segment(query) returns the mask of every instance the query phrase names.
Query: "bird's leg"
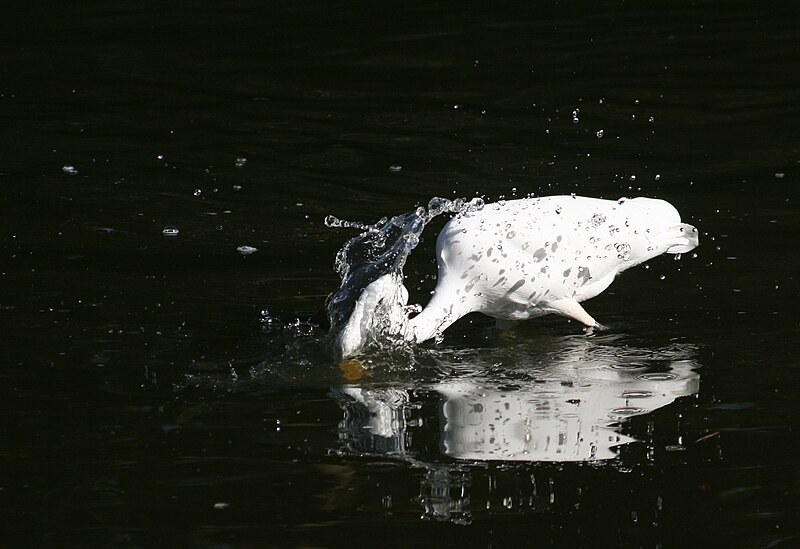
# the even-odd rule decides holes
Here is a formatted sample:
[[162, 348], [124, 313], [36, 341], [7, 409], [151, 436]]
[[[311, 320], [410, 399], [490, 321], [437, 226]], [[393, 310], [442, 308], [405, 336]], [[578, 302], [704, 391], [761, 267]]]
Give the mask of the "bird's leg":
[[593, 319], [574, 298], [566, 298], [548, 303], [548, 308], [561, 315], [575, 320], [591, 328], [597, 328], [602, 329], [602, 326]]

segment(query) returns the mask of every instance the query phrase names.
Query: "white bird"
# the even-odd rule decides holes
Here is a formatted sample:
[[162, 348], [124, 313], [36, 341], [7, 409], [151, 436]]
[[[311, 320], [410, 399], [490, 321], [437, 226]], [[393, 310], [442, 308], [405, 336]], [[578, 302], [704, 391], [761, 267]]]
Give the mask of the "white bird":
[[605, 200], [572, 195], [521, 199], [489, 204], [480, 210], [458, 214], [445, 225], [437, 238], [438, 279], [431, 300], [417, 316], [409, 319], [406, 306], [408, 295], [397, 273], [384, 275], [367, 286], [358, 299], [351, 317], [335, 339], [336, 352], [340, 358], [348, 358], [356, 354], [380, 332], [415, 344], [438, 336], [458, 319], [471, 312], [480, 312], [496, 319], [499, 328], [509, 327], [518, 321], [554, 313], [573, 319], [588, 327], [601, 327], [579, 304], [603, 292], [620, 272], [664, 253], [677, 254], [693, 250], [699, 244], [697, 228], [681, 222], [679, 212], [666, 201], [647, 198]]

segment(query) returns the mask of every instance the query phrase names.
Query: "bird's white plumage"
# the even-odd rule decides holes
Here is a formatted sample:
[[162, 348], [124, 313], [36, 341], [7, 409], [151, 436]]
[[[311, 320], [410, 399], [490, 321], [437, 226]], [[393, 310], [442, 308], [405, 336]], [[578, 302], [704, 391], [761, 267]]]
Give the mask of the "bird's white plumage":
[[[603, 292], [619, 273], [663, 253], [684, 253], [698, 246], [698, 232], [693, 226], [682, 223], [678, 211], [666, 201], [646, 198], [607, 200], [574, 196], [553, 196], [506, 201], [486, 205], [482, 210], [457, 215], [444, 226], [437, 240], [438, 281], [431, 300], [421, 313], [410, 320], [394, 321], [396, 332], [407, 340], [421, 342], [436, 336], [458, 319], [471, 312], [480, 312], [495, 318], [502, 325], [551, 313], [561, 314], [589, 326], [599, 325], [579, 304]], [[371, 313], [379, 302], [383, 305], [401, 295], [405, 306], [405, 290], [395, 291], [399, 283], [387, 274], [367, 287], [356, 305], [357, 312], [338, 339], [341, 357], [355, 354], [367, 341], [366, 335], [373, 328]]]

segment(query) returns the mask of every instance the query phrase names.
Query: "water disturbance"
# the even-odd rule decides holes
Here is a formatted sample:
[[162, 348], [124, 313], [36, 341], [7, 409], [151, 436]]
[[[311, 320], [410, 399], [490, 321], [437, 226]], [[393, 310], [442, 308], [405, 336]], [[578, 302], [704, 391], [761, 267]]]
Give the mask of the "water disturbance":
[[[104, 2], [6, 2], [0, 22], [3, 222], [0, 231], [0, 319], [4, 353], [0, 369], [0, 507], [4, 548], [74, 549], [90, 547], [225, 549], [325, 547], [800, 547], [799, 455], [800, 331], [796, 310], [800, 297], [800, 151], [797, 144], [798, 2], [788, 1], [517, 2], [482, 10], [454, 0], [390, 5], [372, 2]], [[481, 229], [468, 224], [519, 198], [572, 195], [608, 199], [643, 196], [667, 200], [700, 232], [698, 249], [627, 270], [586, 308], [606, 329], [586, 333], [579, 322], [552, 314], [499, 329], [491, 317], [471, 312], [447, 328], [439, 341], [409, 345], [397, 326], [414, 325], [439, 278], [431, 248], [447, 216], [462, 216], [454, 237], [472, 241]], [[540, 270], [567, 246], [557, 233], [526, 249], [539, 268], [506, 281], [520, 292], [548, 275], [579, 285], [597, 275], [581, 254], [573, 265]], [[364, 354], [338, 361], [331, 349], [368, 287], [384, 289]], [[508, 253], [524, 229], [510, 220], [487, 228], [497, 234], [490, 261]], [[596, 240], [624, 227], [607, 211], [578, 218]], [[489, 295], [484, 279], [466, 276], [451, 304]], [[620, 239], [605, 253], [616, 262], [634, 263], [637, 253]], [[551, 215], [570, 216], [569, 202]]]
[[[388, 274], [396, 286], [387, 293], [387, 298], [375, 312], [374, 331], [369, 336], [370, 345], [386, 348], [405, 343], [405, 338], [399, 337], [403, 332], [403, 326], [394, 317], [394, 312], [406, 307], [407, 296], [402, 285], [404, 278], [403, 268], [411, 252], [415, 249], [426, 226], [437, 216], [448, 214], [460, 215], [484, 209], [484, 201], [480, 198], [452, 200], [436, 197], [428, 202], [427, 208], [419, 207], [412, 211], [381, 220], [371, 225], [358, 222], [340, 220], [330, 215], [325, 218], [325, 225], [331, 228], [352, 228], [360, 230], [360, 234], [348, 240], [336, 255], [334, 268], [340, 277], [340, 286], [327, 299], [326, 308], [330, 324], [331, 336], [334, 340], [350, 319], [357, 301], [366, 287]], [[408, 313], [419, 312], [418, 307], [406, 308]]]

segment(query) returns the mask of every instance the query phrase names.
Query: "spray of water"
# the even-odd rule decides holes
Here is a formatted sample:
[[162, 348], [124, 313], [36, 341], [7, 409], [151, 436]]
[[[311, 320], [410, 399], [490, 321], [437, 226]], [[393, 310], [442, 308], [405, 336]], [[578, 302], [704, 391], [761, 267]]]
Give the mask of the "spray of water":
[[420, 237], [426, 225], [437, 216], [444, 214], [461, 215], [482, 209], [485, 202], [478, 197], [469, 201], [463, 199], [450, 200], [436, 197], [430, 200], [427, 207], [419, 207], [413, 211], [395, 216], [390, 219], [384, 218], [372, 225], [341, 220], [329, 215], [325, 220], [326, 226], [334, 228], [354, 228], [360, 230], [360, 234], [351, 239], [337, 252], [334, 267], [341, 279], [338, 289], [329, 295], [326, 304], [333, 341], [344, 330], [354, 311], [356, 303], [366, 287], [385, 275], [389, 275], [393, 286], [387, 294], [391, 299], [381, 301], [380, 307], [370, 312], [374, 317], [368, 343], [379, 346], [395, 345], [403, 337], [402, 322], [397, 319], [397, 312], [402, 311], [405, 318], [414, 309], [405, 307], [407, 295], [402, 285], [404, 265], [412, 250], [418, 245]]

